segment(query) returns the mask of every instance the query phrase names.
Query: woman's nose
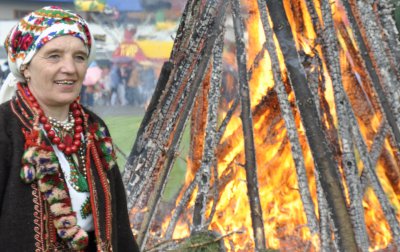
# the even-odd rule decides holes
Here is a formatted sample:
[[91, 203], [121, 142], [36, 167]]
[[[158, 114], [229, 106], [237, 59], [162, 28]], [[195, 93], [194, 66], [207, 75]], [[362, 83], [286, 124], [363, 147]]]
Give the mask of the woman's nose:
[[68, 73], [72, 73], [76, 71], [76, 65], [74, 59], [71, 57], [67, 56], [63, 58], [62, 65], [62, 71]]

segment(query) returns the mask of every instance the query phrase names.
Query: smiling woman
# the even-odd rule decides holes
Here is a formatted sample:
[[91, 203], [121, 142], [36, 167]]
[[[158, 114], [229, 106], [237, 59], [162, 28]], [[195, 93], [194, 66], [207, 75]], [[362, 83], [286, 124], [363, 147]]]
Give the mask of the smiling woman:
[[38, 100], [41, 107], [47, 115], [57, 118], [65, 119], [68, 112], [68, 105], [72, 103], [80, 93], [81, 85], [85, 76], [88, 60], [88, 52], [83, 42], [78, 38], [71, 36], [61, 36], [49, 41], [33, 58], [29, 65], [24, 68], [24, 77], [29, 80], [29, 86], [32, 93]]
[[139, 251], [131, 230], [128, 218], [124, 188], [116, 161], [111, 137], [105, 123], [97, 115], [80, 105], [78, 98], [82, 84], [92, 53], [92, 38], [85, 20], [76, 14], [56, 7], [46, 7], [31, 13], [20, 21], [11, 31], [5, 43], [11, 72], [0, 92], [0, 249], [10, 251]]

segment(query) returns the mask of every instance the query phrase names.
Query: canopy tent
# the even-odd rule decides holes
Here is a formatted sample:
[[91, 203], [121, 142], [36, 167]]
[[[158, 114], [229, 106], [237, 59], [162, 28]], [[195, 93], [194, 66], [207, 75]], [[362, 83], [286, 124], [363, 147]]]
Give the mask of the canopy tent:
[[[106, 6], [110, 8], [114, 8], [120, 12], [139, 12], [143, 11], [142, 4], [141, 6], [140, 0], [129, 0], [131, 1], [123, 0], [58, 0], [58, 2], [72, 2], [74, 3], [77, 10], [82, 11], [87, 11], [102, 12], [104, 11]], [[45, 2], [50, 0], [37, 0]]]
[[165, 59], [169, 59], [170, 55], [173, 45], [173, 41], [168, 41], [148, 40], [137, 40], [136, 43], [138, 44], [140, 48], [143, 52], [146, 57], [151, 60]]
[[68, 3], [72, 3], [75, 1], [73, 0], [30, 0], [30, 2], [59, 2]]
[[138, 40], [132, 41], [122, 42], [117, 48], [114, 52], [112, 56], [112, 62], [125, 62], [131, 60], [135, 60], [141, 62], [148, 60], [154, 61], [169, 59], [173, 44], [173, 41], [168, 41], [146, 40]]
[[106, 4], [110, 7], [115, 8], [119, 11], [126, 12], [130, 11], [135, 12], [139, 12], [143, 11], [142, 4], [141, 6], [140, 0], [129, 0], [131, 1], [123, 0], [106, 0]]
[[103, 12], [105, 8], [106, 0], [74, 0], [74, 2], [76, 10], [81, 11], [102, 12]]

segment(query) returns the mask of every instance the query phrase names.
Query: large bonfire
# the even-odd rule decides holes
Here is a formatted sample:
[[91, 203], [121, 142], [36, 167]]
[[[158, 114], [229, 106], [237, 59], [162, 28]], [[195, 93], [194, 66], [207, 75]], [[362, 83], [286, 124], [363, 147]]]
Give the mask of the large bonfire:
[[[398, 62], [400, 55], [391, 45], [399, 46], [398, 40], [393, 41], [388, 24], [388, 1], [372, 4], [362, 1], [289, 0], [281, 1], [243, 1], [241, 8], [239, 1], [188, 1], [169, 64], [169, 72], [166, 65], [159, 81], [159, 92], [155, 93], [127, 165], [124, 177], [127, 187], [134, 228], [138, 230], [142, 248], [164, 251], [179, 248], [182, 242], [197, 234], [212, 231], [213, 241], [191, 243], [192, 249], [216, 242], [229, 251], [257, 251], [269, 248], [285, 251], [326, 251], [356, 248], [362, 251], [394, 251], [399, 248], [400, 194], [399, 121], [398, 90], [400, 83]], [[177, 151], [184, 127], [191, 113], [191, 138], [186, 180], [174, 204], [160, 207], [160, 197]], [[232, 43], [224, 34], [228, 30], [232, 20], [236, 40]]]

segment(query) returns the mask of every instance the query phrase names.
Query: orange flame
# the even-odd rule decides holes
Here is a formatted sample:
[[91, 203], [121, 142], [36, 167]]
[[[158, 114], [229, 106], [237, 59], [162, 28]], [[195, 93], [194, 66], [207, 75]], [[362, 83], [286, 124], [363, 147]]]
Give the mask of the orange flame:
[[[285, 125], [281, 115], [276, 94], [268, 91], [273, 89], [274, 84], [271, 67], [271, 60], [266, 52], [258, 67], [254, 71], [250, 81], [257, 160], [259, 191], [263, 213], [265, 234], [268, 248], [280, 249], [284, 251], [302, 251], [311, 244], [311, 251], [319, 251], [319, 238], [310, 233], [300, 196], [295, 167]], [[225, 239], [225, 246], [230, 251], [250, 251], [254, 249], [253, 234], [246, 183], [246, 176], [244, 166], [244, 146], [240, 119], [237, 115], [230, 122], [223, 137], [221, 146], [217, 152], [218, 157], [219, 191], [216, 212], [209, 228], [223, 235], [232, 231], [236, 232]], [[366, 74], [353, 51], [357, 49], [343, 9], [340, 5], [333, 5], [334, 20], [338, 33], [342, 70], [344, 86], [353, 106], [366, 106], [359, 98], [360, 94], [364, 94], [363, 99], [368, 99], [369, 107], [363, 111], [355, 111], [364, 139], [370, 148], [383, 117], [375, 108], [373, 98], [369, 95], [367, 86], [364, 82]], [[321, 45], [315, 44], [316, 35], [304, 0], [298, 2], [285, 0], [285, 7], [288, 18], [292, 26], [297, 48], [310, 57], [322, 54]], [[363, 203], [371, 252], [385, 248], [392, 242], [391, 232], [374, 192], [369, 188], [364, 194]], [[248, 62], [253, 62], [258, 52], [262, 49], [265, 38], [256, 1], [247, 1], [247, 11], [252, 14], [247, 18], [248, 42]], [[400, 209], [400, 191], [388, 175], [387, 163], [391, 163], [398, 169], [390, 142], [387, 139], [383, 149], [385, 156], [380, 158], [376, 170], [385, 192], [395, 209]], [[318, 217], [317, 191], [315, 182], [313, 158], [309, 149], [298, 111], [294, 110], [295, 117], [305, 161], [310, 191], [316, 208], [315, 212]], [[332, 84], [330, 78], [325, 74], [324, 88], [320, 93], [328, 103], [328, 113], [334, 118], [336, 117]], [[182, 220], [174, 232], [173, 238], [181, 238], [189, 236], [189, 223]], [[283, 70], [283, 79], [287, 82], [282, 52], [281, 54], [275, 37], [274, 39], [278, 48], [280, 65]], [[314, 66], [308, 70], [312, 73], [319, 71], [327, 72], [326, 62], [322, 62], [321, 70]], [[185, 188], [195, 175], [188, 173]], [[292, 103], [295, 98], [293, 92], [288, 95]], [[337, 120], [335, 118], [333, 125], [325, 125], [329, 127], [337, 127]], [[189, 208], [193, 207], [195, 199], [191, 199]], [[358, 161], [361, 173], [362, 169], [362, 162]], [[211, 210], [211, 203], [207, 212], [207, 217]], [[357, 80], [359, 88], [354, 87]], [[320, 4], [316, 1], [317, 10]], [[354, 76], [359, 76], [358, 80]]]

